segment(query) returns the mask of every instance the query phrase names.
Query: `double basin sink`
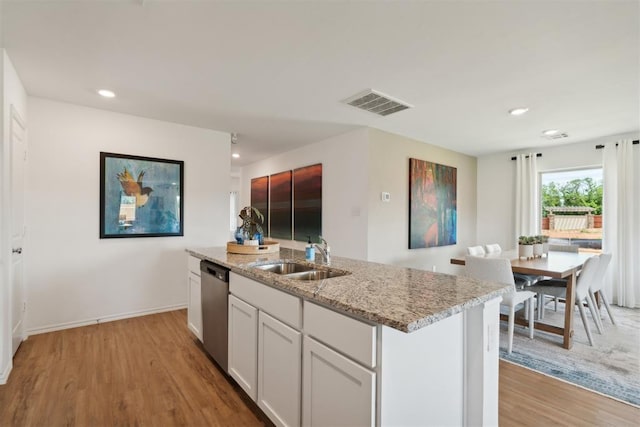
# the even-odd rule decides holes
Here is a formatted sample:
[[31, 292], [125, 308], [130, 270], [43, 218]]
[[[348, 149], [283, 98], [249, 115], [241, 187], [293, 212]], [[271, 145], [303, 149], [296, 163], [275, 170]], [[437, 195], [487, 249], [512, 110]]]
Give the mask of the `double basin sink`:
[[346, 271], [327, 268], [319, 268], [315, 266], [301, 263], [284, 261], [254, 266], [256, 268], [285, 276], [292, 279], [309, 281], [320, 280], [347, 275], [352, 273]]

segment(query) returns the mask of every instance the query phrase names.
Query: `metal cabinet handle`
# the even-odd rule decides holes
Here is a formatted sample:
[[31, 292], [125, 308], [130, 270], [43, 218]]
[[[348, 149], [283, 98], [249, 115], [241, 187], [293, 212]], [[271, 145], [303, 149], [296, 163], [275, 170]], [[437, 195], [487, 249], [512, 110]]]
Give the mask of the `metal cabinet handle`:
[[12, 250], [12, 254], [13, 253], [21, 254], [22, 252], [22, 248], [13, 248]]

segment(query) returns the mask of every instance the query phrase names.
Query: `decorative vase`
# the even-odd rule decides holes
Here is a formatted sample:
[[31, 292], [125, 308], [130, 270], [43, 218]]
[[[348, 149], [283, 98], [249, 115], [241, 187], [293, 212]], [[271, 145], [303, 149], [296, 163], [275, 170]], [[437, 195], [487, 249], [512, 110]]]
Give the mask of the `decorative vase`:
[[259, 245], [263, 245], [264, 243], [264, 239], [262, 233], [258, 232], [256, 232], [253, 237], [254, 240], [258, 240], [259, 241]]
[[533, 256], [536, 257], [542, 257], [543, 251], [543, 244], [541, 243], [537, 243], [533, 245]]
[[543, 254], [548, 256], [549, 250], [549, 243], [545, 242], [546, 243], [542, 243], [542, 250]]
[[237, 243], [238, 244], [242, 245], [244, 241], [244, 233], [242, 229], [242, 227], [237, 227], [236, 231], [234, 236]]
[[524, 257], [524, 258], [528, 259], [533, 257], [533, 245], [519, 245], [519, 256], [520, 258]]

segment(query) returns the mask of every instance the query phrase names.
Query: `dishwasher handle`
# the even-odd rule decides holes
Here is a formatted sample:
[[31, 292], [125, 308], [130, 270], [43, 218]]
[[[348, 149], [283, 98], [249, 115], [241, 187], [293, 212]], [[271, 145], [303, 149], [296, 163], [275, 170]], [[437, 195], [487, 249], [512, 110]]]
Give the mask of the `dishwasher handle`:
[[220, 265], [207, 261], [201, 261], [200, 265], [200, 269], [203, 274], [207, 274], [215, 277], [219, 280], [225, 282], [229, 282], [229, 269]]

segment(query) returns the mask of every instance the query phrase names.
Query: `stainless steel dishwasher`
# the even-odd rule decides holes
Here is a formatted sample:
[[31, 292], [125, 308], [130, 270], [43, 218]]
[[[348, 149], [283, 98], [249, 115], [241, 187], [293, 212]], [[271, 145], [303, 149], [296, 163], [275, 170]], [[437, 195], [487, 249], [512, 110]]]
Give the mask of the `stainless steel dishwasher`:
[[201, 271], [201, 284], [202, 316], [203, 322], [202, 331], [204, 348], [226, 373], [228, 369], [228, 309], [229, 279], [229, 270], [225, 267], [206, 261], [201, 261], [200, 265]]

